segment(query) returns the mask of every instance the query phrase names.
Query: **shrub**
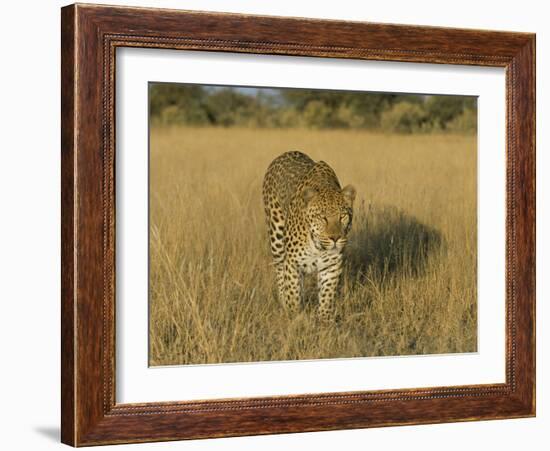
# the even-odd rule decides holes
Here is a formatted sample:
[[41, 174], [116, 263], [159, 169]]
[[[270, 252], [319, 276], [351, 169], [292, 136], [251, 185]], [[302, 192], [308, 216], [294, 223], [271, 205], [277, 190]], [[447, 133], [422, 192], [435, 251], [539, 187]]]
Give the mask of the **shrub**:
[[461, 114], [457, 116], [447, 124], [447, 130], [452, 132], [461, 133], [475, 133], [477, 130], [477, 111], [473, 109], [467, 108]]
[[466, 108], [475, 109], [476, 101], [474, 97], [467, 97], [447, 95], [442, 95], [440, 96], [430, 96], [425, 103], [425, 108], [433, 124], [440, 128], [441, 130], [445, 130], [450, 123], [464, 112]]
[[423, 109], [420, 105], [406, 102], [399, 102], [390, 109], [383, 112], [380, 120], [381, 129], [387, 132], [408, 133], [412, 133], [422, 131], [426, 131], [427, 125], [427, 117]]
[[312, 101], [308, 102], [303, 112], [303, 120], [305, 124], [309, 127], [318, 129], [323, 128], [331, 127], [333, 123], [332, 116], [333, 110], [328, 106], [322, 102], [317, 100]]
[[351, 106], [347, 105], [340, 105], [336, 111], [336, 122], [338, 127], [345, 128], [349, 128], [353, 129], [362, 128], [365, 126], [365, 118], [361, 115], [356, 112]]

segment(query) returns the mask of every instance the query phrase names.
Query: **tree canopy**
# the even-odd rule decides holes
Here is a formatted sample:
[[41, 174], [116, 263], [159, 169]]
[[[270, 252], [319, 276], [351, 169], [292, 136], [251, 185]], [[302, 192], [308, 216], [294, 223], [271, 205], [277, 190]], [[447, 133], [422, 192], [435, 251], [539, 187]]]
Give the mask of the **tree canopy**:
[[477, 102], [475, 97], [439, 95], [426, 95], [302, 89], [290, 89], [217, 87], [169, 83], [151, 83], [149, 90], [149, 104], [151, 120], [156, 123], [194, 126], [249, 127], [298, 127], [322, 129], [362, 129], [404, 133], [447, 131], [471, 133], [477, 131]]

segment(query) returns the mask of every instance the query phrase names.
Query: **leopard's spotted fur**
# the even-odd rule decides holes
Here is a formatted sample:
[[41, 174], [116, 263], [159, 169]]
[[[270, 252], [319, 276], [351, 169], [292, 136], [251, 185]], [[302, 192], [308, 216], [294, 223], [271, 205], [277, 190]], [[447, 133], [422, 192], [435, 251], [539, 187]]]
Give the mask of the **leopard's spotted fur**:
[[317, 272], [317, 283], [319, 291], [319, 302], [318, 313], [323, 320], [333, 319], [335, 309], [334, 300], [342, 269], [343, 251], [352, 222], [353, 206], [356, 191], [351, 184], [342, 189], [335, 173], [331, 167], [323, 161], [315, 162], [305, 154], [297, 151], [291, 151], [278, 156], [268, 168], [263, 181], [263, 197], [269, 232], [271, 249], [275, 265], [279, 299], [291, 314], [299, 309], [301, 301], [303, 274]]

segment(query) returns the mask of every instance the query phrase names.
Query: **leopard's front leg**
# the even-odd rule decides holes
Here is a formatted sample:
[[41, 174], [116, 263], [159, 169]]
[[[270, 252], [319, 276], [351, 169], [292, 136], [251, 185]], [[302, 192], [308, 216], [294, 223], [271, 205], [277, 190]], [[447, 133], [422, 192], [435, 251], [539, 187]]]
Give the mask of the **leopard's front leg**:
[[342, 254], [336, 254], [321, 262], [318, 272], [319, 303], [318, 310], [319, 317], [324, 321], [330, 321], [334, 318], [335, 304], [335, 298], [342, 270]]
[[298, 312], [300, 307], [301, 300], [302, 275], [299, 270], [297, 263], [290, 259], [286, 259], [284, 263], [284, 303], [285, 307], [289, 313], [294, 314]]

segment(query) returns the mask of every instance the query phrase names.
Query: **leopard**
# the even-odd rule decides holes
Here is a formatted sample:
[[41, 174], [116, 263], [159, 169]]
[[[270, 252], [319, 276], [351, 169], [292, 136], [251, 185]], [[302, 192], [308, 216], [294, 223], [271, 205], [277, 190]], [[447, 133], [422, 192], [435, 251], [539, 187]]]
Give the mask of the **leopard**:
[[262, 191], [271, 252], [275, 269], [275, 278], [279, 301], [292, 317], [302, 308], [305, 275], [311, 274], [317, 278], [317, 315], [324, 322], [335, 322], [336, 297], [344, 265], [344, 252], [353, 220], [353, 205], [357, 192], [352, 184], [342, 188], [334, 170], [324, 161], [317, 162], [301, 151], [293, 150], [281, 154], [269, 164], [263, 180]]

